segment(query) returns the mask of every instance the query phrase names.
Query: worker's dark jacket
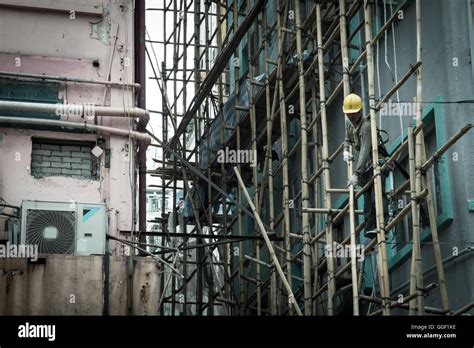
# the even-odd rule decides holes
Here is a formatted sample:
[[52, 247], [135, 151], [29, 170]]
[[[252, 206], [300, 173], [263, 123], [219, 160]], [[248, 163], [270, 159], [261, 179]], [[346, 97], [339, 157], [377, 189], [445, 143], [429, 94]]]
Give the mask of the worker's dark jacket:
[[[346, 135], [344, 149], [348, 151], [351, 144], [354, 150], [353, 153], [355, 166], [354, 171], [360, 178], [360, 184], [363, 188], [367, 184], [372, 176], [372, 153], [371, 130], [370, 121], [362, 116], [354, 126], [350, 121], [346, 120]], [[372, 184], [369, 189], [364, 192], [364, 207], [365, 231], [376, 230], [375, 188]], [[385, 194], [383, 194], [382, 198], [383, 200], [384, 214], [386, 220], [388, 216], [388, 203]], [[382, 174], [382, 192], [384, 192], [385, 182], [385, 176]]]
[[346, 134], [344, 146], [344, 150], [349, 151], [349, 146], [352, 145], [354, 150], [353, 152], [355, 168], [354, 166], [354, 172], [360, 176], [372, 167], [372, 159], [371, 154], [372, 150], [370, 121], [364, 117], [361, 117], [356, 125], [352, 124], [350, 121], [346, 120]]

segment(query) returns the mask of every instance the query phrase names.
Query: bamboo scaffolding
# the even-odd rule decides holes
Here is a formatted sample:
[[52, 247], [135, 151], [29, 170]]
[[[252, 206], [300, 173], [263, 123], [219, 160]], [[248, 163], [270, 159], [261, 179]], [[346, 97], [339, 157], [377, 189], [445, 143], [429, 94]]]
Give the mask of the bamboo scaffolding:
[[[186, 189], [189, 191], [189, 187], [187, 183], [186, 172], [183, 171], [183, 175], [185, 182]], [[176, 122], [172, 117], [171, 120], [175, 130], [176, 130]], [[183, 152], [183, 156], [184, 156], [186, 152], [185, 148], [181, 148], [181, 149]], [[167, 104], [166, 96], [164, 99], [164, 104]], [[174, 314], [174, 306], [172, 302], [172, 310]], [[168, 106], [167, 105], [167, 110], [171, 110], [172, 109]], [[201, 230], [201, 229], [199, 225], [197, 226], [200, 232]], [[175, 52], [174, 57], [178, 56], [177, 55], [175, 50]], [[174, 105], [177, 105], [176, 100], [175, 101]], [[167, 94], [166, 93], [162, 94], [165, 96]], [[183, 142], [185, 142], [185, 139], [183, 139]], [[173, 161], [176, 161], [176, 159], [173, 159]], [[193, 210], [193, 213], [195, 213], [195, 210]], [[198, 259], [196, 260], [202, 259], [198, 257]], [[199, 262], [195, 262], [198, 264], [199, 266]], [[166, 91], [166, 87], [163, 88], [165, 88], [164, 90]], [[174, 64], [175, 68], [176, 66], [176, 64]], [[199, 291], [199, 286], [198, 288], [198, 293]], [[156, 137], [155, 140], [157, 140]], [[195, 216], [197, 216], [196, 213]], [[172, 296], [173, 298], [175, 297], [173, 296]], [[176, 59], [175, 62], [176, 63]]]
[[[277, 97], [279, 92], [278, 85], [279, 87], [279, 78], [275, 78], [275, 83], [273, 100], [270, 108], [270, 94], [269, 83], [270, 79], [269, 68], [269, 64], [277, 65], [277, 76], [278, 74], [278, 62], [272, 62], [268, 59], [265, 59], [265, 73], [266, 77], [265, 90], [265, 100], [267, 115], [267, 125], [266, 129], [267, 135], [267, 142], [263, 169], [263, 173], [266, 173], [266, 169], [268, 166], [268, 175], [270, 215], [270, 230], [273, 231], [275, 226], [273, 194], [273, 177], [274, 177], [271, 152], [271, 138], [274, 118], [277, 114], [275, 110], [276, 108]], [[261, 208], [266, 186], [265, 175], [263, 177], [260, 194], [259, 209]], [[268, 56], [267, 34], [263, 36], [264, 51], [266, 56]], [[278, 43], [278, 57], [281, 57], [283, 46], [279, 36]], [[280, 298], [278, 297], [271, 303], [278, 308], [280, 308]], [[275, 289], [272, 289], [272, 296], [278, 296], [277, 284], [275, 283]], [[266, 11], [263, 14], [263, 22], [262, 24], [263, 28], [267, 28], [266, 24]], [[285, 33], [283, 30], [282, 35], [282, 39]], [[273, 268], [272, 273], [276, 276]], [[276, 278], [273, 280], [276, 282]], [[278, 21], [280, 20], [278, 16]]]
[[303, 315], [295, 299], [294, 295], [292, 291], [289, 283], [286, 279], [283, 271], [277, 258], [273, 247], [271, 242], [268, 237], [268, 235], [249, 194], [241, 177], [238, 171], [237, 167], [234, 167], [234, 171], [237, 177], [240, 186], [251, 208], [255, 215], [258, 226], [263, 236], [271, 257], [283, 282], [288, 294], [289, 299], [289, 303], [293, 306], [298, 315]]
[[[192, 206], [195, 227], [191, 230], [197, 245], [188, 244], [189, 237], [183, 238], [178, 250], [196, 250], [194, 260], [188, 260], [188, 254], [175, 262], [185, 278], [181, 284], [174, 277], [161, 281], [162, 293], [171, 286], [171, 295], [161, 301], [160, 314], [165, 303], [175, 315], [179, 305], [176, 301], [177, 294], [184, 293], [183, 313], [215, 315], [221, 307], [225, 314], [302, 314], [297, 302], [304, 303], [304, 315], [324, 313], [324, 307], [318, 297], [327, 293], [327, 314], [334, 315], [334, 296], [352, 289], [353, 315], [359, 315], [359, 300], [373, 302], [382, 306], [370, 315], [389, 315], [392, 308], [408, 309], [410, 313], [450, 314], [429, 172], [430, 166], [473, 126], [467, 125], [444, 144], [427, 160], [421, 117], [421, 25], [420, 0], [416, 0], [417, 51], [416, 62], [379, 100], [375, 100], [374, 56], [373, 47], [393, 25], [398, 15], [393, 12], [372, 39], [372, 2], [353, 1], [350, 5], [343, 0], [326, 4], [324, 11], [322, 2], [304, 6], [311, 9], [303, 20], [303, 1], [294, 1], [294, 22], [289, 22], [290, 0], [279, 3], [273, 24], [268, 24], [267, 11], [262, 11], [257, 22], [250, 21], [245, 28], [241, 26], [243, 13], [238, 3], [182, 1], [164, 5], [164, 25], [163, 36], [158, 41], [146, 40], [163, 46], [165, 58], [171, 52], [173, 63], [168, 69], [164, 61], [161, 80], [174, 92], [171, 104], [163, 113], [164, 123], [160, 145], [170, 157], [163, 156], [163, 167], [155, 173], [161, 177], [162, 207], [164, 212], [166, 194], [172, 193], [172, 216], [177, 214], [177, 190], [190, 191], [189, 183], [203, 182], [207, 192], [206, 207], [201, 207], [197, 195]], [[350, 78], [366, 59], [371, 128], [373, 176], [365, 187], [356, 191], [354, 187], [336, 188], [330, 186], [330, 166], [344, 148], [342, 144], [330, 155], [327, 109], [340, 96], [350, 94]], [[320, 247], [334, 243], [334, 227], [346, 216], [349, 220], [349, 233], [337, 244], [354, 246], [364, 225], [355, 223], [356, 216], [364, 212], [355, 209], [355, 202], [373, 183], [376, 194], [376, 208], [378, 237], [365, 247], [364, 254], [377, 249], [380, 297], [361, 296], [362, 268], [358, 269], [355, 257], [337, 270], [333, 258], [320, 258]], [[416, 128], [409, 127], [409, 136], [393, 153], [383, 166], [379, 165], [376, 132], [376, 114], [416, 71], [417, 117]], [[386, 244], [386, 234], [408, 215], [412, 214], [413, 225], [413, 247], [410, 289], [402, 304], [390, 299]], [[233, 173], [223, 164], [210, 163], [210, 127], [217, 114], [220, 119], [219, 135], [221, 146], [235, 144], [238, 150], [244, 145], [254, 151], [264, 146], [263, 170], [252, 169], [250, 180], [255, 191], [252, 199], [243, 182], [241, 165], [237, 163]], [[435, 261], [443, 309], [428, 307], [423, 304], [423, 294], [430, 286], [423, 288], [423, 276], [421, 272], [420, 219], [420, 201], [426, 200], [431, 226]], [[410, 201], [385, 225], [382, 200], [381, 174], [408, 146], [410, 178], [393, 192], [394, 196], [407, 194], [406, 189], [410, 184]], [[212, 92], [192, 107], [196, 114], [190, 122], [194, 123], [195, 147], [187, 150], [184, 122], [176, 127], [183, 114], [189, 115], [186, 84], [194, 84], [194, 91], [199, 90], [204, 77], [212, 71], [222, 71], [213, 77], [213, 87], [205, 86]], [[248, 40], [246, 48], [232, 47], [235, 60], [221, 64], [215, 69], [211, 64], [214, 52], [219, 55], [229, 44], [237, 31]], [[254, 219], [254, 232], [260, 231], [270, 254], [269, 260], [262, 258], [260, 240], [245, 239], [243, 213]], [[249, 107], [239, 105], [242, 57], [238, 53], [247, 51]], [[349, 65], [348, 44], [363, 27], [365, 34], [365, 50]], [[228, 128], [222, 111], [232, 83], [234, 87], [236, 125]], [[293, 142], [289, 130], [289, 105], [299, 104], [301, 136]], [[294, 160], [301, 148], [301, 189], [290, 187], [290, 161]], [[205, 141], [208, 146], [208, 166], [203, 170], [204, 178], [188, 162], [199, 163], [200, 147]], [[292, 231], [293, 203], [300, 199], [302, 203], [301, 215], [302, 231]], [[275, 128], [279, 130], [281, 153], [278, 165], [274, 170], [272, 152]], [[340, 55], [343, 79], [332, 81], [324, 69], [337, 64]], [[180, 140], [173, 139], [172, 148], [181, 150], [179, 154], [164, 145], [169, 141], [168, 119], [180, 133]], [[282, 180], [282, 208], [275, 217], [275, 182]], [[161, 237], [161, 247], [174, 246], [177, 235], [175, 223], [171, 234]], [[348, 195], [348, 202], [338, 209], [331, 207], [332, 194]], [[357, 14], [364, 16], [364, 20], [347, 36], [348, 22]], [[316, 50], [314, 58], [303, 62], [303, 53], [311, 43]], [[225, 194], [231, 189], [226, 184], [237, 178], [236, 200]], [[349, 272], [350, 283], [336, 290], [336, 280]], [[196, 280], [196, 301], [189, 301], [188, 293], [192, 279]], [[276, 32], [277, 56], [271, 56], [270, 38]], [[193, 18], [194, 34], [188, 38], [186, 31], [188, 17]], [[187, 68], [188, 54], [194, 50], [194, 69]], [[307, 83], [311, 86], [311, 111], [307, 110]], [[229, 201], [233, 202], [238, 212], [228, 219]], [[293, 63], [287, 65], [290, 55], [297, 69], [293, 79], [287, 76], [287, 71], [294, 73]], [[173, 250], [161, 248], [159, 252], [172, 260]], [[303, 278], [294, 276], [292, 268], [302, 266]], [[235, 132], [232, 143], [224, 139], [227, 130]], [[254, 77], [263, 71], [265, 75], [264, 82], [255, 81]], [[218, 202], [223, 212], [215, 215], [213, 209]], [[284, 239], [272, 239], [273, 234], [281, 231]], [[352, 161], [347, 166], [348, 178], [352, 175]], [[259, 112], [265, 108], [265, 120], [259, 119]], [[308, 156], [313, 158], [311, 173], [308, 167]], [[223, 182], [218, 188], [213, 182], [217, 177]], [[174, 21], [170, 34], [167, 18]], [[238, 293], [233, 295], [233, 284], [238, 284]], [[246, 7], [250, 12], [252, 1], [246, 0]], [[167, 219], [160, 219], [164, 232]], [[322, 32], [323, 22], [328, 24], [326, 32]], [[470, 306], [466, 306], [457, 312], [469, 311]], [[399, 9], [405, 9], [409, 2], [404, 2]], [[260, 40], [261, 47], [250, 47]], [[216, 249], [219, 255], [218, 259], [212, 256]], [[216, 269], [224, 275], [223, 283]], [[320, 220], [327, 223], [321, 230]], [[310, 208], [310, 196], [315, 206]], [[187, 271], [190, 264], [196, 269]], [[217, 243], [211, 236], [219, 236]], [[201, 243], [208, 237], [210, 243]], [[232, 243], [239, 243], [233, 250]]]

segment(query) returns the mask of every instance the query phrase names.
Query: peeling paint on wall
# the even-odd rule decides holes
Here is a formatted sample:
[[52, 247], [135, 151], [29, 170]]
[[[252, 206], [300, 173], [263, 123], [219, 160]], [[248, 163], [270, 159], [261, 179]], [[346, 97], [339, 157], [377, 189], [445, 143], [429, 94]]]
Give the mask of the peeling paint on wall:
[[111, 22], [110, 9], [108, 5], [105, 5], [103, 12], [103, 16], [100, 21], [96, 22], [90, 22], [91, 30], [90, 37], [97, 40], [101, 41], [105, 45], [111, 45], [111, 37], [110, 33], [111, 29]]

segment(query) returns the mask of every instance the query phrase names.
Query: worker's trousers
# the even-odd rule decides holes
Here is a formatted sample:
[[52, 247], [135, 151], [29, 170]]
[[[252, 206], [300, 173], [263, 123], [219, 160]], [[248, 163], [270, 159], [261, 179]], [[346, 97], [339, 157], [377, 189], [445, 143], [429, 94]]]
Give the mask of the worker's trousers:
[[[364, 199], [364, 209], [365, 227], [365, 231], [376, 230], [376, 214], [375, 191], [375, 186], [373, 182], [367, 191], [365, 191], [363, 195]], [[386, 176], [382, 172], [381, 176], [382, 180], [382, 198], [384, 213], [384, 220], [386, 221], [388, 217], [388, 200], [385, 193], [385, 182]], [[373, 170], [369, 168], [369, 170], [362, 174], [360, 178], [360, 186], [363, 187], [368, 183], [373, 174]]]

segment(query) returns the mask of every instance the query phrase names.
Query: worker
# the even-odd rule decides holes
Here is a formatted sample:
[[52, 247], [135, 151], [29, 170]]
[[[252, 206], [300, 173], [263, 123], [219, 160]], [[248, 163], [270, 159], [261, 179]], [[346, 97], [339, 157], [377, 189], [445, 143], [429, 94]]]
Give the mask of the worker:
[[[352, 177], [349, 179], [348, 184], [354, 187], [358, 184], [363, 187], [368, 183], [373, 174], [372, 157], [371, 125], [370, 120], [362, 116], [362, 98], [356, 94], [351, 93], [344, 98], [343, 105], [343, 111], [348, 119], [345, 123], [345, 138], [343, 156], [344, 161], [347, 162], [352, 158], [349, 150], [349, 146], [353, 146], [354, 154], [353, 159], [355, 164]], [[364, 193], [364, 204], [365, 236], [372, 239], [377, 236], [377, 232], [375, 201], [375, 185], [372, 184]], [[383, 202], [385, 215], [387, 216], [388, 201], [385, 194], [385, 175], [381, 175], [382, 180]]]

